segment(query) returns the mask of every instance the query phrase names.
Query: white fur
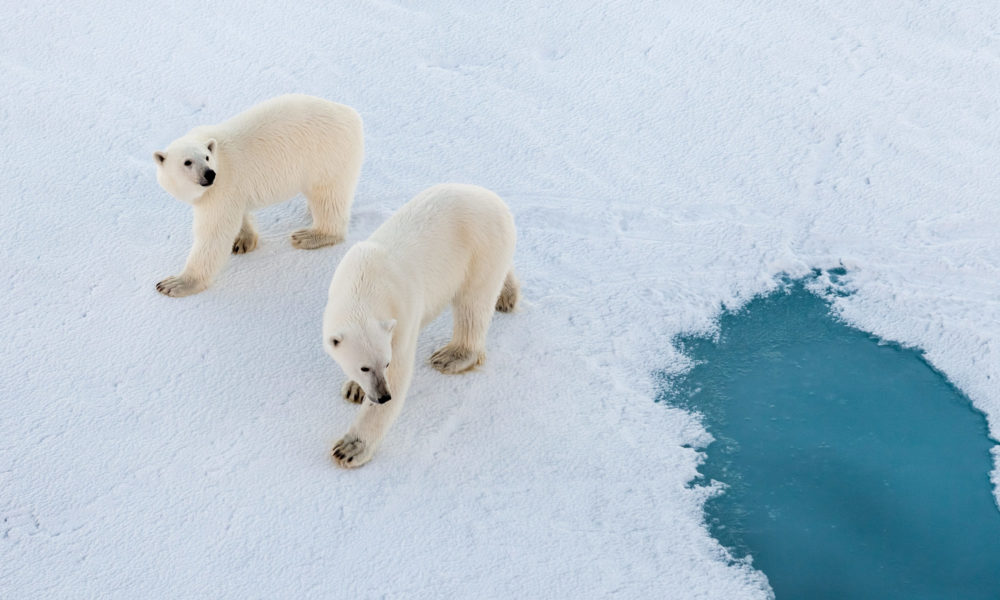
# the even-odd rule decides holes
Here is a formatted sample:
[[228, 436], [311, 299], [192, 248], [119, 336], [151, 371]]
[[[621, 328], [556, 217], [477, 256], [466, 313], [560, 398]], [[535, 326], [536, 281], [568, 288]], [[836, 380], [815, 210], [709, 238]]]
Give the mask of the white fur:
[[[305, 194], [313, 220], [312, 228], [292, 233], [293, 245], [302, 248], [314, 248], [340, 242], [345, 238], [354, 194], [363, 158], [362, 118], [350, 107], [306, 95], [285, 95], [263, 102], [220, 124], [197, 127], [170, 144], [165, 151], [154, 153], [158, 182], [170, 194], [194, 207], [194, 243], [183, 272], [157, 283], [158, 291], [173, 296], [191, 295], [206, 288], [231, 254], [250, 251], [258, 244], [251, 211], [287, 200], [299, 193]], [[207, 169], [215, 171], [215, 181], [205, 188]]]
[[[455, 373], [474, 368], [485, 357], [485, 338], [494, 310], [511, 310], [517, 302], [518, 286], [511, 267], [516, 235], [513, 218], [504, 202], [494, 193], [479, 186], [443, 183], [423, 191], [401, 208], [368, 238], [349, 249], [332, 278], [323, 324], [323, 346], [350, 379], [358, 383], [365, 394], [358, 418], [332, 451], [339, 465], [356, 468], [369, 460], [403, 406], [413, 371], [418, 332], [450, 303], [454, 314], [454, 330], [451, 342], [432, 356], [432, 364], [442, 372]], [[345, 385], [343, 395], [356, 402], [356, 386]], [[391, 394], [391, 399], [380, 405], [376, 400]]]

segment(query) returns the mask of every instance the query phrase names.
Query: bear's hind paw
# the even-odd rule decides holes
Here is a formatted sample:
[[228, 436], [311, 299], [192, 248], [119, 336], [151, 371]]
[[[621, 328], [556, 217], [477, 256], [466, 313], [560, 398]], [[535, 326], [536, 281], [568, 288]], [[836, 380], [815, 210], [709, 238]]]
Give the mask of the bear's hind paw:
[[511, 270], [506, 277], [500, 294], [498, 297], [495, 307], [497, 311], [507, 313], [512, 312], [516, 307], [520, 294], [518, 281]]
[[232, 254], [242, 254], [250, 252], [256, 248], [258, 244], [258, 237], [253, 234], [246, 234], [242, 231], [234, 241], [232, 248]]
[[443, 347], [431, 355], [430, 362], [433, 367], [439, 371], [446, 374], [458, 374], [473, 368], [483, 363], [485, 358], [485, 353], [464, 348], [453, 346], [449, 344]]
[[314, 229], [302, 229], [291, 234], [291, 242], [294, 247], [302, 249], [313, 249], [336, 244], [341, 242], [344, 238], [338, 235], [323, 233]]

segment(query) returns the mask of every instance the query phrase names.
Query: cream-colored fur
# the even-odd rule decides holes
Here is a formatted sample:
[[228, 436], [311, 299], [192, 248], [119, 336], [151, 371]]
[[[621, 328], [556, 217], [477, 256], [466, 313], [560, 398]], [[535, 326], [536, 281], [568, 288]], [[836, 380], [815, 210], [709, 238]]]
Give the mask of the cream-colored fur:
[[220, 124], [198, 127], [171, 143], [165, 151], [154, 153], [158, 182], [171, 195], [194, 206], [194, 243], [182, 274], [159, 281], [157, 289], [168, 296], [185, 296], [204, 290], [225, 263], [230, 253], [244, 253], [255, 249], [258, 239], [252, 216], [253, 210], [287, 200], [299, 193], [305, 194], [313, 220], [313, 227], [292, 233], [292, 245], [301, 248], [315, 248], [340, 242], [345, 238], [354, 194], [363, 158], [362, 118], [350, 107], [306, 95], [285, 95], [263, 102]]
[[511, 267], [516, 235], [513, 218], [504, 202], [493, 192], [473, 185], [441, 184], [419, 193], [365, 240], [354, 245], [339, 264], [331, 282], [323, 326], [323, 345], [350, 379], [341, 390], [347, 400], [363, 403], [357, 418], [346, 434], [333, 446], [333, 458], [343, 467], [356, 467], [368, 462], [402, 408], [412, 378], [418, 332], [450, 303], [453, 309], [454, 329], [451, 341], [431, 356], [432, 366], [445, 373], [461, 373], [481, 363], [485, 356], [485, 338], [494, 310], [513, 310], [520, 292]]

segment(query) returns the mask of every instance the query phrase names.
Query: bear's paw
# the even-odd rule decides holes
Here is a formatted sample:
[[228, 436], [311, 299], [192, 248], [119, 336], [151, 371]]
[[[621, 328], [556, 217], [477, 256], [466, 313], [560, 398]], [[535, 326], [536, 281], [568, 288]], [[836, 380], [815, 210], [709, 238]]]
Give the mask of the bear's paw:
[[333, 460], [340, 466], [346, 468], [354, 468], [359, 467], [368, 462], [371, 458], [373, 454], [373, 450], [371, 446], [361, 439], [354, 435], [348, 434], [335, 443], [331, 452]]
[[208, 287], [204, 284], [181, 276], [171, 276], [157, 283], [155, 288], [162, 294], [173, 297], [182, 297], [191, 295], [199, 292]]
[[361, 386], [356, 381], [348, 380], [343, 386], [341, 392], [343, 398], [349, 402], [357, 404], [362, 403], [365, 397], [365, 393]]
[[258, 237], [256, 234], [243, 231], [242, 230], [235, 240], [232, 247], [232, 254], [242, 254], [247, 253], [255, 249], [258, 244]]
[[303, 229], [291, 233], [291, 242], [294, 247], [302, 249], [314, 249], [326, 246], [340, 243], [344, 238], [338, 235], [323, 233], [314, 229]]
[[431, 365], [440, 372], [447, 374], [457, 374], [471, 369], [483, 363], [485, 358], [485, 353], [449, 344], [443, 347], [431, 355], [430, 360]]

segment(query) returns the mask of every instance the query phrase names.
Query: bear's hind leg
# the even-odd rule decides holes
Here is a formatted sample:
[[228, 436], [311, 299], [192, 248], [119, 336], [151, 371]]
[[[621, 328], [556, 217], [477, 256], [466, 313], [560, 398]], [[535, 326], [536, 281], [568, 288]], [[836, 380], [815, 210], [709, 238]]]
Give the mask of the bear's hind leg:
[[313, 224], [311, 228], [296, 231], [291, 235], [292, 245], [301, 249], [313, 249], [339, 243], [345, 239], [350, 216], [350, 205], [353, 199], [353, 190], [340, 189], [330, 186], [319, 186], [309, 190], [306, 194], [309, 209], [313, 219]]
[[447, 374], [457, 374], [471, 369], [483, 363], [485, 359], [485, 338], [495, 307], [498, 285], [484, 287], [467, 285], [456, 297], [452, 304], [453, 310], [454, 326], [452, 339], [449, 343], [432, 354], [430, 358], [431, 365], [440, 372]]
[[253, 216], [248, 212], [243, 215], [242, 225], [240, 230], [236, 237], [232, 247], [232, 254], [242, 254], [247, 253], [253, 250], [257, 247], [259, 238], [254, 225]]

